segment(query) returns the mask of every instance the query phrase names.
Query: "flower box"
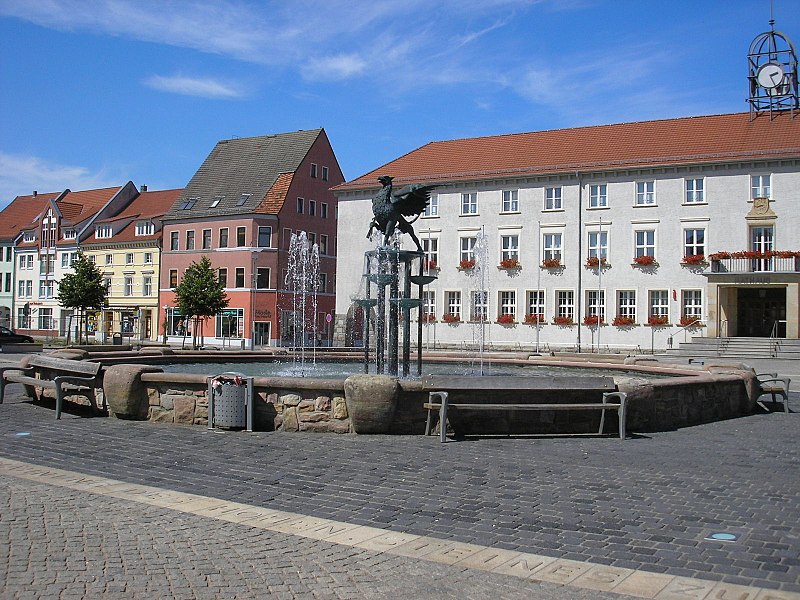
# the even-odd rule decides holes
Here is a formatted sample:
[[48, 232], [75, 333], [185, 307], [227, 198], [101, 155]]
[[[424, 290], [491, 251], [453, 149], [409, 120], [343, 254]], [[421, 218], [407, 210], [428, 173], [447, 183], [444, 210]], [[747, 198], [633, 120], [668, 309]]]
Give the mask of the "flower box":
[[620, 315], [616, 315], [611, 324], [618, 327], [624, 327], [631, 326], [635, 325], [635, 321], [632, 317]]
[[459, 269], [462, 270], [469, 270], [474, 268], [476, 263], [474, 259], [465, 259], [460, 261], [459, 265]]
[[433, 260], [428, 260], [426, 261], [425, 262], [425, 270], [437, 270], [439, 269], [437, 261]]
[[653, 326], [665, 326], [669, 325], [669, 320], [668, 316], [664, 315], [650, 315], [648, 318], [648, 325]]
[[514, 258], [508, 258], [510, 259], [505, 259], [500, 262], [499, 268], [504, 269], [517, 269], [522, 267], [518, 259]]
[[680, 325], [684, 327], [688, 327], [692, 328], [697, 327], [703, 327], [703, 324], [698, 317], [692, 316], [682, 316], [680, 319]]
[[544, 314], [534, 314], [530, 313], [525, 315], [524, 319], [524, 323], [531, 325], [536, 325], [545, 323], [545, 318]]
[[732, 252], [723, 251], [708, 255], [708, 259], [712, 261], [717, 261], [725, 259], [757, 259], [780, 258], [795, 258], [800, 257], [800, 251], [740, 251]]
[[603, 320], [597, 315], [586, 315], [583, 320], [583, 324], [587, 326], [596, 326], [604, 324]]
[[435, 322], [436, 318], [434, 314], [432, 313], [424, 313], [420, 319], [423, 323], [428, 323]]
[[607, 263], [607, 258], [605, 257], [598, 258], [597, 256], [591, 256], [587, 258], [585, 265], [587, 267], [609, 266]]
[[691, 266], [698, 266], [707, 264], [704, 254], [698, 254], [694, 255], [687, 255], [682, 258], [681, 264]]
[[553, 324], [557, 325], [566, 326], [570, 326], [574, 324], [572, 317], [564, 316], [555, 316], [553, 319]]
[[497, 317], [496, 323], [505, 325], [514, 324], [515, 320], [514, 315], [510, 314], [502, 314]]
[[633, 259], [633, 264], [636, 266], [652, 266], [657, 264], [654, 257], [649, 255], [644, 255], [642, 256], [638, 256]]
[[460, 323], [461, 319], [460, 315], [452, 313], [447, 313], [443, 315], [442, 320], [446, 323], [451, 324]]
[[542, 263], [541, 267], [547, 269], [562, 268], [561, 258], [550, 258], [548, 259], [544, 259]]

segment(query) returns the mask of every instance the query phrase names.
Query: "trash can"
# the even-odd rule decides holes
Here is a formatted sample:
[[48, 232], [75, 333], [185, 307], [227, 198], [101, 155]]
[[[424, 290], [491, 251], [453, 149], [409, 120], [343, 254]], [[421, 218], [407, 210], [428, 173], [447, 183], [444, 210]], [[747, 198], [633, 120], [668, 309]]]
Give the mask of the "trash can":
[[112, 344], [115, 345], [122, 345], [122, 334], [119, 332], [117, 332], [113, 334], [112, 339]]
[[230, 428], [247, 428], [248, 431], [252, 431], [252, 377], [245, 377], [242, 373], [228, 372], [208, 378], [208, 407], [209, 411], [208, 424], [209, 430], [216, 426]]

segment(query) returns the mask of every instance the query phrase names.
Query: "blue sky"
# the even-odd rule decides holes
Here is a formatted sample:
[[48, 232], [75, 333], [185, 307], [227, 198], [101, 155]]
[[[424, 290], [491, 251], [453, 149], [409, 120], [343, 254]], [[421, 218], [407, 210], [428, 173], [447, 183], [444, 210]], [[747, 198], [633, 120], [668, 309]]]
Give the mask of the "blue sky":
[[[346, 178], [352, 179], [430, 141], [617, 122], [746, 111], [746, 54], [752, 38], [769, 28], [770, 0], [260, 0], [0, 0], [0, 207], [19, 194], [120, 185], [130, 179], [151, 189], [183, 188], [218, 140], [325, 126]], [[800, 0], [774, 0], [776, 27], [800, 45]]]

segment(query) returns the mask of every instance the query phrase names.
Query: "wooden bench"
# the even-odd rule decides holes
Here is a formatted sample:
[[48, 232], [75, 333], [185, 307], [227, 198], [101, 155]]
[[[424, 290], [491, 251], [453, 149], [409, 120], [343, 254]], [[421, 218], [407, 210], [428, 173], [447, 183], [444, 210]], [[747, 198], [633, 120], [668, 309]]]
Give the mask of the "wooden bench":
[[[20, 365], [0, 367], [0, 404], [2, 404], [7, 383], [18, 383], [36, 388], [51, 389], [55, 391], [56, 397], [56, 419], [61, 419], [64, 396], [78, 393], [88, 397], [94, 410], [98, 412], [97, 404], [94, 389], [100, 384], [101, 364], [96, 362], [86, 362], [42, 355], [32, 357], [25, 366]], [[107, 409], [104, 401], [103, 410]]]
[[[613, 378], [604, 376], [596, 377], [522, 377], [510, 376], [456, 377], [429, 376], [422, 379], [423, 390], [429, 392], [429, 401], [423, 405], [428, 411], [425, 434], [430, 436], [433, 411], [438, 411], [441, 443], [446, 441], [448, 410], [489, 411], [574, 411], [602, 410], [598, 434], [603, 434], [606, 410], [615, 410], [618, 414], [620, 440], [626, 437], [625, 425], [626, 393], [617, 391]], [[521, 396], [546, 392], [579, 392], [583, 395], [597, 394], [598, 402], [528, 402], [504, 403], [493, 401], [492, 395], [502, 390], [517, 393]], [[473, 402], [449, 402], [449, 391], [477, 393], [478, 398]]]
[[790, 378], [778, 377], [778, 373], [761, 373], [756, 375], [757, 380], [760, 387], [757, 403], [765, 410], [769, 410], [760, 399], [761, 396], [769, 394], [771, 397], [773, 405], [777, 403], [777, 396], [782, 396], [783, 402], [784, 412], [789, 413], [788, 397]]

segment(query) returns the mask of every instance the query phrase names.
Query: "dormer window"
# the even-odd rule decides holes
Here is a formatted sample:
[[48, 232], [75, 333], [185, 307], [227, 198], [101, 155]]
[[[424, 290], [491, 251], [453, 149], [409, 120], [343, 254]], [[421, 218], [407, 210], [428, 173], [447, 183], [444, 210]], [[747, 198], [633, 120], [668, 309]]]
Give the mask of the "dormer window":
[[75, 229], [65, 229], [63, 233], [63, 239], [66, 240], [72, 240], [76, 239], [77, 235]]
[[210, 205], [210, 208], [216, 208], [225, 196], [216, 196], [213, 200]]
[[141, 236], [152, 235], [154, 232], [154, 224], [150, 221], [139, 221], [136, 225], [136, 229], [135, 236]]
[[26, 242], [35, 242], [37, 238], [35, 232], [31, 231], [26, 231], [23, 236], [23, 241]]
[[241, 206], [245, 204], [251, 196], [251, 194], [247, 193], [243, 193], [245, 194], [242, 194], [237, 202], [237, 206]]
[[95, 239], [106, 239], [112, 237], [113, 231], [111, 225], [106, 224], [96, 226], [95, 235]]
[[179, 208], [181, 210], [189, 210], [193, 208], [193, 207], [196, 203], [198, 199], [197, 197], [190, 197], [182, 202]]

